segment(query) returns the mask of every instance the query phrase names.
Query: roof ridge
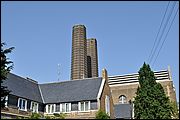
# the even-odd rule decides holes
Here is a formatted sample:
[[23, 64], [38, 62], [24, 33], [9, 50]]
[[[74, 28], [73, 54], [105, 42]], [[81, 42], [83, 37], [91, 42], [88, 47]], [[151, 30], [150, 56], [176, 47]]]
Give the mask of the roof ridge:
[[95, 77], [91, 78], [86, 78], [82, 79], [70, 80], [63, 81], [55, 82], [43, 83], [42, 83], [38, 85], [51, 84], [56, 84], [60, 83], [71, 82], [83, 80], [91, 80], [95, 78], [103, 78], [101, 77]]

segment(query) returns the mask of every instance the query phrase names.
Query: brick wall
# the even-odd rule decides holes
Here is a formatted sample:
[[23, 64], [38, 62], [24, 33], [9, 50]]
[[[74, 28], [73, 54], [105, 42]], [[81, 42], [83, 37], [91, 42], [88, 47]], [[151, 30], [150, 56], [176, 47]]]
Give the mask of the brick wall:
[[107, 94], [110, 98], [110, 116], [113, 120], [114, 116], [114, 109], [113, 104], [114, 106], [112, 96], [110, 90], [110, 88], [107, 82], [108, 81], [105, 81], [105, 85], [103, 89], [102, 94], [100, 98], [100, 109], [105, 111], [105, 98]]

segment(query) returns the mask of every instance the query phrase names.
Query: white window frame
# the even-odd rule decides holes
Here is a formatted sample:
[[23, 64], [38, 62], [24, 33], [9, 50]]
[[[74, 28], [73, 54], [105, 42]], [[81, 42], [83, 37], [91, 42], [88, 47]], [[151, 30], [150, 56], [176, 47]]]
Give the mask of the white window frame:
[[[18, 109], [23, 111], [27, 111], [27, 100], [22, 98], [18, 98]], [[20, 108], [19, 104], [20, 106], [20, 100], [25, 101], [25, 109]], [[22, 105], [22, 104], [21, 103], [21, 105]]]
[[5, 96], [5, 107], [9, 106], [8, 105], [8, 96], [9, 95]]
[[54, 112], [54, 113], [60, 113], [61, 111], [61, 105], [59, 103], [60, 107], [59, 105], [60, 109], [59, 107], [60, 110], [57, 112], [56, 111], [56, 104], [54, 104], [55, 109]]
[[[90, 111], [90, 101], [80, 101], [82, 102], [78, 102], [78, 109], [80, 112], [88, 112]], [[88, 102], [88, 110], [85, 110], [85, 103]], [[81, 109], [81, 103], [83, 103], [83, 108], [84, 106], [83, 110], [84, 109], [83, 111]]]
[[[55, 106], [56, 108], [55, 104], [48, 104], [46, 106], [46, 113], [51, 114], [55, 113]], [[50, 105], [50, 113], [48, 110], [49, 105]], [[53, 110], [52, 108], [53, 106]]]
[[[71, 111], [71, 103], [62, 103], [60, 105], [60, 113], [70, 113]], [[65, 111], [62, 111], [62, 110], [63, 106], [62, 108], [63, 104], [65, 105]], [[68, 104], [69, 106], [69, 111], [67, 111], [66, 105]]]
[[[32, 112], [34, 112], [38, 113], [39, 104], [37, 102], [31, 101], [30, 110], [31, 108]], [[33, 103], [37, 105], [36, 111], [33, 107], [32, 109], [32, 105]]]
[[106, 94], [105, 101], [105, 109], [107, 114], [110, 115], [110, 97], [107, 95]]
[[[119, 103], [123, 104], [127, 102], [127, 97], [125, 95], [121, 95], [119, 98]], [[120, 100], [121, 98], [122, 96], [122, 100]], [[125, 97], [125, 102], [124, 100]]]

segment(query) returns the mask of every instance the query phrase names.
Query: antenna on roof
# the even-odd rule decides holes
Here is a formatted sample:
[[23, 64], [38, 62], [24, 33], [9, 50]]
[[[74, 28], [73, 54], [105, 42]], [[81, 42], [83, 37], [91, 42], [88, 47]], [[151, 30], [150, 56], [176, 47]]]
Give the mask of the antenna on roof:
[[60, 79], [59, 80], [60, 75], [60, 64], [58, 64], [58, 82]]

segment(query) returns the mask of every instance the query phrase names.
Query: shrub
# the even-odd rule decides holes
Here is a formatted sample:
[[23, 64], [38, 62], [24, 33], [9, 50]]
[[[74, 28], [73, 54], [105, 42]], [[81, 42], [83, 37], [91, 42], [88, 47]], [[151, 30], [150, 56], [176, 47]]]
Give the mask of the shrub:
[[110, 119], [110, 116], [105, 112], [101, 110], [99, 110], [96, 114], [96, 119]]

